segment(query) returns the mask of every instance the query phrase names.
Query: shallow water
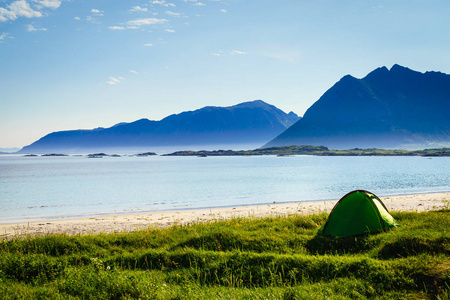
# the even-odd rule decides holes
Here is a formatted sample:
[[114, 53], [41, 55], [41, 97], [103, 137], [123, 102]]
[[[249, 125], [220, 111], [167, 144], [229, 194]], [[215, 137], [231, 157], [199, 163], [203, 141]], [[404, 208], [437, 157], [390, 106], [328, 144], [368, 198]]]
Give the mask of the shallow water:
[[351, 190], [366, 189], [380, 196], [402, 194], [450, 191], [450, 158], [398, 157], [327, 157], [305, 156], [278, 157], [274, 156], [240, 157], [128, 157], [92, 159], [77, 156], [61, 157], [36, 157], [0, 156], [0, 222], [4, 223], [45, 219], [74, 217], [91, 214], [135, 212], [176, 209], [188, 209], [290, 202], [326, 200], [337, 200]]

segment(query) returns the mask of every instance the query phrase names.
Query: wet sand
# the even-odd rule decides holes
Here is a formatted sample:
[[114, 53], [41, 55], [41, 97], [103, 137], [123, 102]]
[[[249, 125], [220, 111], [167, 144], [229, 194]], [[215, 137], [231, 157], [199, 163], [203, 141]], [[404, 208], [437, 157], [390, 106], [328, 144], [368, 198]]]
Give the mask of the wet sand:
[[[338, 200], [332, 201], [303, 202], [284, 204], [276, 204], [253, 206], [238, 206], [223, 208], [192, 210], [169, 211], [142, 213], [128, 213], [90, 217], [51, 220], [36, 222], [22, 223], [0, 224], [0, 239], [6, 239], [16, 237], [34, 235], [42, 235], [55, 233], [76, 234], [84, 234], [108, 232], [127, 232], [152, 227], [163, 227], [178, 224], [187, 224], [241, 217], [251, 217], [256, 218], [297, 214], [308, 214], [322, 212], [330, 212]], [[412, 211], [419, 212], [442, 209], [450, 207], [450, 193], [432, 193], [428, 194], [379, 197], [390, 211]]]

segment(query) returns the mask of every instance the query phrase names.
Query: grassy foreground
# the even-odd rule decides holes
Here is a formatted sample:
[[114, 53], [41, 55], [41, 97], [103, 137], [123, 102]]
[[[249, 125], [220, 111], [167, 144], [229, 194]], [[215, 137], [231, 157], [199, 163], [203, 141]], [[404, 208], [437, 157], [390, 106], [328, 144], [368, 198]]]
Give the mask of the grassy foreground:
[[0, 299], [219, 299], [450, 299], [450, 210], [423, 213], [393, 213], [394, 217], [402, 226], [389, 232], [370, 236], [337, 240], [316, 235], [317, 230], [325, 221], [328, 214], [263, 218], [240, 218], [186, 226], [174, 226], [163, 229], [154, 228], [130, 233], [123, 233], [69, 236], [62, 234], [0, 241]]

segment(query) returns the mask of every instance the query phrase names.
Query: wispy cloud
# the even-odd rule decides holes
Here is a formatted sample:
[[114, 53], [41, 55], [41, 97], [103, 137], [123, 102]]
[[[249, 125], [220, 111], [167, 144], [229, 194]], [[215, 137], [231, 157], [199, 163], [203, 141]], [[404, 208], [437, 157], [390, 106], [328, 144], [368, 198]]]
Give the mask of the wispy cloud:
[[243, 51], [235, 50], [228, 51], [220, 50], [219, 51], [210, 53], [211, 55], [215, 56], [232, 55], [248, 55], [248, 53]]
[[41, 17], [43, 16], [41, 12], [30, 7], [29, 3], [25, 0], [19, 0], [13, 2], [5, 8], [1, 7], [0, 8], [0, 22], [5, 22], [11, 20], [15, 20], [20, 17], [32, 18], [37, 17]]
[[154, 45], [150, 43], [146, 43], [148, 44], [144, 44], [144, 46], [148, 47], [152, 47]]
[[86, 20], [90, 22], [95, 23], [97, 22], [97, 17], [103, 17], [104, 15], [103, 16], [104, 11], [97, 9], [91, 9], [90, 11], [91, 15], [87, 16], [86, 19]]
[[130, 70], [129, 72], [135, 74], [135, 75], [139, 75], [139, 72], [138, 72], [134, 70]]
[[8, 35], [8, 33], [2, 32], [4, 33], [0, 34], [0, 42], [2, 42]]
[[201, 2], [198, 2], [198, 0], [182, 0], [186, 3], [192, 3], [192, 5], [199, 6], [206, 6], [206, 4]]
[[33, 0], [33, 2], [37, 3], [36, 7], [39, 9], [46, 8], [56, 9], [60, 7], [62, 1], [58, 0]]
[[131, 20], [127, 22], [127, 25], [132, 26], [140, 26], [147, 25], [162, 24], [167, 22], [169, 20], [164, 19], [152, 18], [145, 18], [143, 19], [137, 19]]
[[151, 2], [152, 4], [161, 5], [167, 7], [175, 7], [176, 5], [172, 3], [168, 3], [164, 0], [155, 0]]
[[165, 29], [166, 32], [175, 33], [176, 31], [172, 29]]
[[90, 11], [92, 15], [97, 16], [103, 16], [104, 11], [96, 9], [91, 9], [91, 11]]
[[220, 12], [225, 13], [229, 12], [225, 9], [221, 9]]
[[247, 55], [248, 53], [243, 51], [235, 50], [231, 50], [230, 53], [232, 55]]
[[81, 19], [81, 18], [77, 16], [78, 17], [74, 17], [74, 20], [80, 21]]
[[27, 25], [27, 30], [28, 32], [41, 31], [47, 31], [47, 28], [37, 28], [32, 25], [32, 24], [28, 24], [30, 25]]
[[181, 13], [178, 13], [170, 11], [166, 11], [165, 13], [170, 16], [178, 17], [181, 16]]
[[148, 8], [144, 8], [139, 6], [134, 6], [128, 11], [133, 12], [147, 12], [148, 10]]
[[126, 79], [123, 77], [116, 77], [110, 76], [108, 81], [105, 83], [111, 84], [109, 85], [114, 85], [118, 84], [124, 80]]
[[126, 28], [122, 26], [109, 26], [108, 28], [111, 30], [116, 30], [120, 31], [121, 30], [125, 30]]

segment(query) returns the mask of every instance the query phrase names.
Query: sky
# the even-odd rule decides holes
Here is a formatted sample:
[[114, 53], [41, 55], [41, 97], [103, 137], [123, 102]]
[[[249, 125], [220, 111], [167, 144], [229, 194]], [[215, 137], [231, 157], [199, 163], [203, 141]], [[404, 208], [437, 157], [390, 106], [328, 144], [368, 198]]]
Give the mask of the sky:
[[360, 79], [376, 68], [398, 64], [422, 72], [435, 70], [450, 74], [450, 0], [152, 0], [148, 1], [120, 0], [0, 0], [0, 148], [23, 147], [54, 131], [108, 127], [121, 122], [130, 122], [143, 118], [159, 120], [169, 115], [208, 106], [231, 106], [242, 102], [261, 99], [287, 112], [292, 111], [301, 116], [331, 86], [348, 73]]

